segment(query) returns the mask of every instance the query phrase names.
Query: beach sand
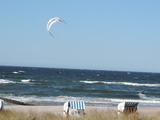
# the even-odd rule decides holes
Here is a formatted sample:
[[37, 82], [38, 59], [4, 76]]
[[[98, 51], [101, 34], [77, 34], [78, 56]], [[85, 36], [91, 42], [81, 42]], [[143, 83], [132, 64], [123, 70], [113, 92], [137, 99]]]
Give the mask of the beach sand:
[[[5, 105], [4, 110], [8, 110], [22, 112], [33, 112], [31, 111], [38, 113], [38, 114], [45, 113], [50, 113], [62, 115], [63, 110], [63, 106], [25, 106], [16, 105], [12, 106], [6, 106]], [[156, 107], [139, 107], [138, 109], [138, 113], [146, 116], [152, 116], [150, 115], [160, 114], [160, 108]], [[104, 107], [90, 106], [86, 106], [85, 113], [88, 114], [93, 112], [94, 111], [102, 112], [111, 111], [117, 111], [117, 107]]]

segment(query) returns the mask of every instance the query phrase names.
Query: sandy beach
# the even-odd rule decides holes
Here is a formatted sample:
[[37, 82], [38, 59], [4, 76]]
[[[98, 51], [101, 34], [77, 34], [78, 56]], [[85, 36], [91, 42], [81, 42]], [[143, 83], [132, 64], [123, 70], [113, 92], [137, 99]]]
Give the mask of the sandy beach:
[[[5, 105], [4, 110], [8, 110], [22, 112], [33, 112], [31, 111], [38, 113], [38, 114], [45, 113], [50, 113], [62, 115], [63, 110], [63, 106], [25, 106], [16, 105], [12, 106], [6, 106]], [[138, 113], [146, 116], [156, 115], [160, 113], [160, 108], [158, 107], [139, 107], [138, 109]], [[88, 114], [93, 112], [94, 111], [102, 112], [111, 111], [117, 111], [117, 107], [104, 107], [90, 106], [86, 106], [85, 113]]]

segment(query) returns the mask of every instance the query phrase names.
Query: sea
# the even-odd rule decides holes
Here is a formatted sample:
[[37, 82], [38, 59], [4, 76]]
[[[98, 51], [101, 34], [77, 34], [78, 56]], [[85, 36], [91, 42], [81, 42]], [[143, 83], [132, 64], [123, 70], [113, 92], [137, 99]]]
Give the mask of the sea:
[[[120, 71], [98, 70], [71, 69], [48, 68], [32, 67], [26, 67], [4, 66], [0, 66], [0, 97], [33, 104], [39, 106], [52, 106], [63, 105], [67, 101], [75, 100], [78, 101], [85, 101], [85, 104], [89, 106], [99, 106], [103, 107], [108, 106], [108, 107], [115, 106], [122, 102], [139, 102], [139, 106], [148, 107], [160, 107], [160, 73], [135, 72], [127, 71]], [[144, 90], [144, 94], [141, 93], [142, 90]], [[10, 105], [9, 103], [5, 103], [6, 105]]]

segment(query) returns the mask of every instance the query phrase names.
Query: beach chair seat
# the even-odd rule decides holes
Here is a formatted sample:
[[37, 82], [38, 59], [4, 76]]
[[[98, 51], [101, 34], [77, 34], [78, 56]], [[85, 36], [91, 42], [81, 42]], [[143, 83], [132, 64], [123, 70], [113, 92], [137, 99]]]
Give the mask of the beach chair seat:
[[68, 101], [64, 103], [63, 114], [65, 116], [79, 116], [84, 115], [85, 104], [84, 101]]
[[132, 113], [136, 113], [138, 108], [137, 109], [139, 102], [122, 102], [124, 103], [119, 103], [118, 106], [118, 114], [123, 113], [128, 114]]

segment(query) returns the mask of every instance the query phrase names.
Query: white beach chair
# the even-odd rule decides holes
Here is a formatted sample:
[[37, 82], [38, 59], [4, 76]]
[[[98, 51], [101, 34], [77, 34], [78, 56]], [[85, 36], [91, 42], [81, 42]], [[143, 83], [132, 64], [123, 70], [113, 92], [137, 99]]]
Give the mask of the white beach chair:
[[4, 104], [3, 100], [0, 100], [0, 110], [3, 110], [3, 106]]
[[63, 114], [63, 116], [66, 116], [64, 117], [69, 116], [80, 116], [86, 114], [84, 112], [85, 108], [85, 104], [84, 101], [68, 101], [64, 103]]
[[139, 102], [122, 102], [124, 103], [119, 103], [118, 106], [118, 115], [120, 115], [122, 113], [128, 114], [132, 113], [136, 113], [138, 108], [137, 109]]

